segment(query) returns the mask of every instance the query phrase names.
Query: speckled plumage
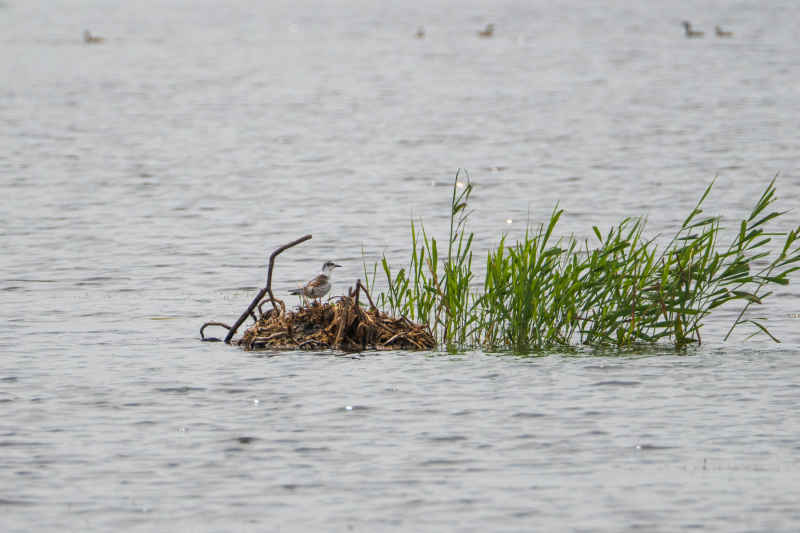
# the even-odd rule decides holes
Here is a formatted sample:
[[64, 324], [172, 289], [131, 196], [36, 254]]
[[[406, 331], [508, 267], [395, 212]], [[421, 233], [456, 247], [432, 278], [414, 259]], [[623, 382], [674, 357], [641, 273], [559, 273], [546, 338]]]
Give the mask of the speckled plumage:
[[330, 279], [332, 270], [337, 267], [342, 266], [328, 260], [323, 266], [321, 272], [302, 287], [290, 290], [289, 294], [301, 295], [309, 298], [318, 299], [323, 297], [330, 291], [331, 287]]

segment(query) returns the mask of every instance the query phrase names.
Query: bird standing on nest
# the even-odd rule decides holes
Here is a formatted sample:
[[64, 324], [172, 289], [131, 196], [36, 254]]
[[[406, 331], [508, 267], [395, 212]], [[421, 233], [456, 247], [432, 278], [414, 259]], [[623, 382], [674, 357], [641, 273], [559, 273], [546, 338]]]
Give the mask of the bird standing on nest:
[[331, 285], [330, 281], [331, 275], [333, 269], [342, 266], [328, 260], [323, 266], [321, 272], [304, 286], [299, 288], [290, 290], [290, 294], [298, 295], [317, 300], [323, 297], [330, 291]]

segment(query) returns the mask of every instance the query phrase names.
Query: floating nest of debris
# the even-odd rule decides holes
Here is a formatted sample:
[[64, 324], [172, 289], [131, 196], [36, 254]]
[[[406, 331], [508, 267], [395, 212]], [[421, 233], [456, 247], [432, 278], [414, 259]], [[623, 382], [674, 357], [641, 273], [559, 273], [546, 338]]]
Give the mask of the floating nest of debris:
[[[270, 257], [266, 284], [232, 327], [220, 322], [207, 322], [200, 329], [201, 339], [205, 341], [218, 341], [222, 339], [204, 336], [204, 330], [210, 326], [221, 326], [229, 331], [223, 342], [240, 345], [244, 350], [311, 350], [332, 349], [350, 352], [368, 350], [433, 350], [436, 346], [436, 342], [427, 324], [416, 324], [404, 317], [396, 318], [381, 312], [375, 305], [365, 286], [358, 279], [354, 288], [334, 302], [301, 307], [294, 311], [286, 311], [285, 304], [272, 294], [271, 283], [275, 257], [284, 250], [311, 238], [310, 234], [277, 249]], [[238, 340], [233, 340], [236, 331], [249, 316], [255, 321]], [[358, 300], [363, 292], [369, 303], [368, 307]], [[265, 312], [260, 308], [269, 302], [274, 307]]]
[[303, 349], [308, 350], [335, 349], [349, 352], [367, 350], [429, 350], [435, 347], [436, 343], [427, 326], [414, 323], [405, 318], [397, 318], [386, 315], [374, 307], [365, 310], [352, 296], [343, 296], [333, 303], [317, 304], [303, 307], [291, 312], [277, 312], [270, 310], [248, 329], [237, 343], [246, 350], [266, 349], [281, 350]]

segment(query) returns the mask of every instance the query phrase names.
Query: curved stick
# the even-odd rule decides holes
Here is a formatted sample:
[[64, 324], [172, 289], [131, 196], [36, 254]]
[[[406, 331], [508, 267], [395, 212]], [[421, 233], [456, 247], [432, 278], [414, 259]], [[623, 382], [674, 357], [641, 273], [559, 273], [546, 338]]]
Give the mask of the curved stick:
[[[274, 309], [270, 309], [264, 312], [262, 308], [264, 304], [268, 303], [272, 303], [268, 299], [260, 302], [258, 306], [259, 315], [262, 319], [271, 315], [275, 311]], [[279, 299], [275, 299], [281, 306], [281, 310], [276, 314], [281, 315], [285, 313], [285, 305], [283, 301]]]
[[263, 309], [261, 309], [268, 300], [265, 300], [258, 304], [258, 314], [261, 318], [265, 318], [263, 317], [270, 314], [274, 310], [270, 309], [265, 313]]
[[[258, 308], [258, 315], [259, 315], [261, 319], [268, 317], [273, 313], [274, 309], [270, 309], [265, 312], [262, 308], [267, 302], [272, 303], [267, 300], [264, 300], [259, 303]], [[279, 302], [281, 302], [280, 299]]]
[[308, 234], [302, 237], [282, 246], [277, 249], [270, 255], [268, 271], [265, 288], [269, 294], [271, 301], [276, 312], [278, 311], [277, 304], [271, 289], [271, 283], [275, 257], [282, 252], [287, 249], [312, 238], [312, 234]]
[[284, 245], [275, 250], [270, 256], [268, 272], [265, 287], [261, 289], [248, 307], [230, 329], [224, 341], [226, 344], [230, 344], [232, 338], [240, 326], [252, 312], [262, 299], [266, 293], [269, 293], [270, 299], [275, 310], [278, 311], [277, 301], [272, 294], [271, 283], [275, 257], [285, 250], [312, 238], [311, 233]]
[[218, 342], [220, 339], [212, 337], [208, 338], [204, 337], [204, 331], [207, 326], [220, 326], [230, 330], [230, 326], [220, 322], [207, 322], [201, 326], [200, 331], [202, 341], [213, 341]]

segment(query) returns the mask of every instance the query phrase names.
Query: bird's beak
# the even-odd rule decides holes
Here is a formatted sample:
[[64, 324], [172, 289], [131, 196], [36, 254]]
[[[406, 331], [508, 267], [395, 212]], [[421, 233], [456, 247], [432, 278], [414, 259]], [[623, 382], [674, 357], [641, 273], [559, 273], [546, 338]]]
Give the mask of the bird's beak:
[[336, 267], [340, 267], [343, 265], [335, 264], [334, 262], [333, 266]]

